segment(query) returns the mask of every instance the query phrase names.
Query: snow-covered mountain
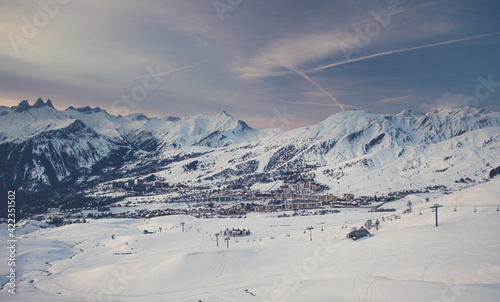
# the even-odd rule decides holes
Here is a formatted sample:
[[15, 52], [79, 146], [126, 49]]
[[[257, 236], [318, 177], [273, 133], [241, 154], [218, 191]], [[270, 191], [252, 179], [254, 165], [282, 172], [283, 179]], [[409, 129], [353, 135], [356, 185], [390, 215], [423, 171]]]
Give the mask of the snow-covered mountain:
[[267, 170], [292, 167], [307, 162], [314, 164], [327, 165], [333, 163], [338, 163], [390, 149], [405, 150], [405, 147], [429, 145], [452, 139], [458, 136], [487, 128], [500, 126], [500, 114], [489, 112], [483, 109], [466, 108], [457, 110], [441, 110], [426, 115], [421, 113], [405, 112], [395, 115], [383, 115], [362, 111], [346, 111], [331, 116], [319, 124], [292, 130], [277, 137], [273, 144], [278, 150], [275, 155], [283, 153], [287, 160], [283, 160], [283, 156], [275, 156], [266, 166]]
[[28, 193], [52, 190], [59, 185], [76, 189], [110, 180], [142, 177], [153, 174], [167, 179], [169, 183], [205, 188], [236, 183], [250, 185], [260, 182], [270, 182], [291, 171], [297, 171], [307, 165], [315, 165], [315, 180], [328, 186], [330, 193], [339, 194], [349, 192], [365, 195], [390, 192], [395, 190], [443, 185], [452, 189], [472, 185], [487, 178], [490, 170], [500, 165], [500, 113], [469, 107], [450, 110], [441, 109], [425, 114], [408, 110], [391, 116], [356, 110], [337, 113], [317, 124], [288, 131], [254, 128], [224, 112], [212, 117], [203, 115], [185, 117], [149, 118], [142, 114], [114, 116], [99, 108], [81, 107], [57, 111], [49, 99], [45, 104], [40, 98], [32, 107], [26, 100], [13, 107], [0, 107], [0, 175], [4, 188], [14, 187]]
[[[484, 180], [491, 169], [500, 165], [498, 157], [500, 149], [500, 114], [477, 108], [463, 108], [454, 110], [439, 110], [426, 114], [407, 111], [394, 115], [384, 115], [361, 111], [348, 111], [335, 114], [318, 124], [293, 130], [251, 143], [218, 150], [194, 159], [188, 159], [168, 165], [159, 175], [174, 183], [212, 186], [216, 183], [230, 183], [234, 181], [247, 184], [257, 179], [261, 181], [273, 181], [290, 171], [296, 171], [307, 165], [315, 165], [316, 181], [329, 186], [329, 193], [337, 194], [350, 193], [366, 195], [380, 194], [403, 189], [422, 189], [432, 186], [445, 186], [452, 189], [473, 185]], [[194, 164], [201, 168], [187, 171], [183, 166]]]
[[134, 114], [126, 116], [114, 116], [99, 108], [82, 107], [78, 108], [70, 107], [64, 111], [59, 111], [54, 108], [50, 99], [45, 104], [42, 99], [38, 99], [34, 105], [30, 106], [27, 100], [22, 101], [18, 106], [10, 107], [0, 107], [0, 116], [2, 116], [0, 134], [1, 143], [28, 137], [43, 132], [66, 127], [77, 119], [101, 135], [115, 142], [129, 144], [139, 148], [148, 146], [143, 143], [153, 140], [156, 144], [149, 145], [149, 149], [174, 148], [188, 146], [207, 146], [212, 148], [226, 146], [254, 140], [258, 138], [267, 136], [277, 131], [273, 131], [253, 128], [223, 111], [213, 117], [203, 115], [189, 116], [183, 119], [170, 116], [162, 119], [154, 118], [149, 118], [143, 114]]
[[89, 180], [97, 179], [106, 180], [111, 177], [109, 172], [122, 166], [127, 162], [136, 161], [144, 157], [149, 158], [153, 154], [159, 158], [167, 158], [182, 152], [190, 153], [194, 150], [206, 152], [212, 149], [254, 141], [258, 138], [267, 137], [281, 131], [254, 128], [224, 112], [212, 117], [204, 115], [191, 116], [181, 119], [177, 117], [149, 118], [142, 114], [135, 114], [123, 117], [111, 115], [99, 108], [81, 107], [76, 109], [71, 107], [63, 111], [56, 110], [49, 99], [46, 103], [39, 98], [32, 107], [26, 100], [13, 107], [0, 107], [0, 156], [2, 189], [16, 188], [22, 192], [37, 193], [46, 190], [51, 191], [61, 186], [86, 185]]
[[214, 117], [203, 115], [189, 116], [183, 119], [177, 117], [155, 118], [149, 118], [143, 114], [134, 114], [124, 117], [116, 117], [99, 108], [86, 107], [75, 109], [71, 107], [63, 112], [68, 117], [80, 120], [102, 134], [112, 139], [129, 144], [134, 147], [148, 151], [157, 151], [165, 149], [173, 149], [192, 146], [204, 146], [212, 148], [227, 146], [253, 140], [257, 137], [270, 135], [270, 131], [252, 128], [242, 121], [236, 119], [225, 112], [221, 112]]

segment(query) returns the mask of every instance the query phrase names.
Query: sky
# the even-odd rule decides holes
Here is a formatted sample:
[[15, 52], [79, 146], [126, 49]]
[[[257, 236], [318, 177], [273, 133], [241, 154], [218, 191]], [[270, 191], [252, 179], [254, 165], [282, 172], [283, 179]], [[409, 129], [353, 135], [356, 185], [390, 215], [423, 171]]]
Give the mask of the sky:
[[317, 123], [337, 112], [355, 109], [391, 114], [407, 109], [427, 112], [437, 108], [454, 108], [466, 105], [500, 111], [500, 2], [496, 0], [342, 0], [318, 0], [310, 1], [288, 0], [176, 0], [154, 1], [112, 0], [108, 1], [48, 0], [27, 1], [3, 0], [0, 5], [0, 106], [14, 106], [26, 98], [32, 105], [37, 98], [51, 99], [57, 109], [85, 106], [100, 107], [115, 115], [124, 115], [139, 112], [158, 117], [203, 114], [214, 115], [223, 110], [255, 127], [291, 129]]

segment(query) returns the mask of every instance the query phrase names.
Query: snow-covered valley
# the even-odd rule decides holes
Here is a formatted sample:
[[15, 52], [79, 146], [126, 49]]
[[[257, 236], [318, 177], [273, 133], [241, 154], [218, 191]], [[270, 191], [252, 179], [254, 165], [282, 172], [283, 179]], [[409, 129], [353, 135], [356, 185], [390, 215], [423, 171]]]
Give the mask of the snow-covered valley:
[[[500, 147], [500, 114], [483, 109], [468, 107], [436, 110], [425, 114], [409, 110], [393, 115], [376, 114], [366, 111], [354, 110], [337, 113], [317, 124], [288, 131], [254, 128], [223, 111], [215, 116], [198, 115], [184, 117], [149, 118], [144, 115], [114, 116], [99, 108], [81, 107], [59, 111], [53, 107], [52, 102], [39, 99], [32, 107], [26, 100], [14, 107], [0, 107], [0, 149], [2, 190], [15, 187], [26, 201], [20, 210], [28, 214], [40, 213], [49, 208], [88, 203], [99, 196], [109, 197], [134, 196], [133, 192], [114, 191], [113, 182], [122, 182], [151, 180], [147, 184], [156, 191], [155, 180], [163, 182], [165, 190], [156, 190], [158, 195], [165, 193], [184, 194], [199, 198], [200, 192], [223, 191], [252, 187], [268, 187], [275, 191], [273, 185], [290, 178], [293, 173], [314, 173], [313, 181], [324, 187], [323, 194], [341, 196], [346, 193], [364, 196], [382, 195], [405, 190], [427, 190], [452, 191], [474, 186], [487, 180], [491, 171], [500, 165], [498, 154]], [[111, 203], [102, 197], [98, 202]]]
[[[76, 224], [55, 228], [39, 228], [34, 221], [22, 221], [18, 227], [18, 291], [16, 296], [7, 293], [5, 287], [0, 293], [2, 301], [229, 301], [497, 301], [500, 294], [500, 215], [498, 211], [500, 191], [500, 178], [448, 195], [424, 194], [410, 195], [403, 199], [385, 205], [398, 210], [390, 213], [370, 212], [365, 209], [342, 209], [340, 213], [302, 217], [277, 218], [277, 213], [252, 213], [243, 219], [199, 219], [189, 216], [168, 216], [149, 219], [114, 219], [90, 220], [85, 224]], [[381, 221], [379, 229], [371, 228], [372, 236], [353, 241], [345, 237], [352, 227], [360, 227], [369, 219]], [[214, 233], [232, 227], [251, 229], [251, 236], [231, 237], [228, 244], [221, 236], [217, 247]], [[434, 227], [435, 215], [429, 207], [436, 203], [443, 205], [439, 210], [439, 227]], [[413, 201], [412, 213], [403, 213], [409, 200]], [[6, 282], [8, 273], [2, 265], [2, 283]], [[7, 249], [1, 249], [0, 256], [3, 260], [7, 257]], [[0, 238], [6, 238], [5, 228], [1, 228]], [[304, 230], [310, 226], [314, 228], [311, 232]], [[144, 234], [144, 230], [149, 230], [152, 234]], [[182, 233], [181, 221], [185, 223]]]
[[[287, 131], [254, 128], [224, 112], [212, 117], [203, 115], [184, 117], [149, 118], [143, 115], [114, 116], [98, 108], [85, 107], [56, 110], [50, 101], [39, 100], [32, 107], [25, 101], [14, 107], [1, 107], [0, 154], [3, 160], [0, 176], [3, 186], [18, 189], [16, 208], [23, 216], [16, 229], [16, 296], [9, 293], [9, 267], [3, 266], [0, 271], [1, 301], [397, 301], [497, 301], [500, 294], [500, 188], [499, 183], [500, 117], [498, 113], [471, 107], [422, 113], [407, 110], [393, 116], [361, 111], [340, 112], [315, 125]], [[354, 241], [345, 237], [361, 235], [366, 229], [373, 235]], [[7, 241], [9, 229], [6, 225], [0, 229], [0, 240]], [[434, 204], [439, 204], [439, 227], [435, 227]], [[0, 259], [12, 257], [9, 249], [2, 249]], [[246, 236], [231, 236], [240, 232]]]

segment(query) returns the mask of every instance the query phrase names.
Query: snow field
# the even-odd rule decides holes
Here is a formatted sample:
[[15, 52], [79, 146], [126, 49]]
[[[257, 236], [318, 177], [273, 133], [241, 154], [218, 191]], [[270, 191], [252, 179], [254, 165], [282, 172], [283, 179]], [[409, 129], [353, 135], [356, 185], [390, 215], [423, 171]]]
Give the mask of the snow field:
[[[173, 301], [297, 301], [497, 301], [500, 294], [500, 214], [497, 210], [500, 200], [500, 178], [450, 195], [419, 194], [385, 205], [396, 208], [398, 212], [370, 213], [365, 209], [345, 209], [336, 214], [299, 217], [277, 218], [277, 213], [251, 213], [244, 219], [198, 219], [188, 216], [168, 216], [145, 220], [118, 219], [92, 220], [86, 224], [76, 224], [58, 228], [38, 229], [31, 224], [20, 226], [19, 235], [25, 228], [27, 234], [19, 236], [18, 262], [20, 273], [17, 296], [13, 297], [4, 290], [0, 292], [1, 301]], [[385, 219], [378, 231], [372, 230], [373, 237], [353, 241], [344, 238], [352, 226], [360, 226], [369, 218]], [[217, 248], [214, 233], [227, 228], [248, 228], [253, 233], [247, 237], [231, 237], [228, 248], [221, 236]], [[435, 203], [443, 205], [439, 210], [439, 228], [434, 226], [435, 215], [429, 207]], [[408, 200], [413, 201], [413, 213], [401, 214]], [[2, 282], [6, 282], [6, 266], [1, 266]], [[161, 227], [163, 231], [144, 235], [142, 230], [157, 231]], [[311, 242], [309, 231], [303, 232], [307, 226], [313, 226]], [[2, 228], [1, 238], [6, 238], [6, 228]], [[0, 256], [4, 259], [7, 253], [1, 249]], [[181, 229], [180, 222], [185, 222], [184, 233]], [[348, 228], [341, 228], [346, 221]]]

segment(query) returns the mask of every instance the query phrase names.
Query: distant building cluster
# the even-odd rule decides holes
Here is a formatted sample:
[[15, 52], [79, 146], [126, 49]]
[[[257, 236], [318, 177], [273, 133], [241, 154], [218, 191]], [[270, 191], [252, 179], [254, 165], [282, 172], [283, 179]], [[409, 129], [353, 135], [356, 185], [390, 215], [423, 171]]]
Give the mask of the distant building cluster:
[[322, 206], [322, 202], [295, 202], [291, 201], [293, 202], [288, 202], [284, 204], [272, 204], [256, 206], [254, 208], [255, 211], [260, 212], [278, 211], [281, 210], [297, 210], [310, 209], [314, 209], [318, 208]]
[[165, 182], [159, 181], [153, 181], [147, 182], [146, 183], [144, 179], [131, 179], [127, 181], [113, 181], [112, 184], [112, 188], [115, 189], [144, 190], [147, 189], [159, 189], [168, 188], [169, 184]]
[[[307, 165], [300, 169], [286, 172], [272, 179], [267, 178], [260, 182], [270, 184], [272, 187], [263, 192], [251, 189], [253, 182], [249, 183], [243, 182], [236, 182], [231, 185], [215, 189], [210, 187], [193, 188], [181, 183], [170, 186], [165, 180], [154, 175], [148, 177], [123, 181], [114, 181], [108, 184], [114, 189], [123, 191], [126, 196], [153, 196], [159, 192], [164, 193], [176, 192], [175, 196], [165, 198], [162, 202], [186, 202], [189, 208], [174, 210], [170, 209], [160, 210], [141, 210], [117, 214], [113, 213], [106, 213], [109, 209], [102, 210], [92, 218], [126, 217], [131, 218], [148, 218], [167, 215], [176, 215], [181, 214], [194, 216], [200, 218], [227, 217], [242, 218], [250, 211], [261, 212], [294, 211], [294, 214], [312, 212], [307, 210], [317, 209], [321, 212], [336, 211], [335, 208], [346, 207], [370, 206], [375, 201], [370, 211], [391, 211], [392, 209], [380, 208], [383, 203], [402, 198], [407, 195], [422, 192], [415, 190], [408, 190], [390, 193], [386, 196], [359, 196], [349, 193], [337, 196], [324, 193], [329, 187], [314, 180], [316, 175], [312, 170], [318, 167], [317, 165]], [[191, 204], [199, 202], [205, 202], [206, 206], [198, 208], [192, 208]], [[231, 207], [221, 207], [220, 204], [231, 204], [235, 204]], [[52, 210], [52, 216], [56, 211]], [[281, 215], [289, 215], [285, 213]]]
[[251, 234], [250, 230], [249, 229], [245, 229], [233, 228], [232, 229], [226, 228], [226, 230], [219, 232], [225, 236], [233, 237], [246, 236]]

